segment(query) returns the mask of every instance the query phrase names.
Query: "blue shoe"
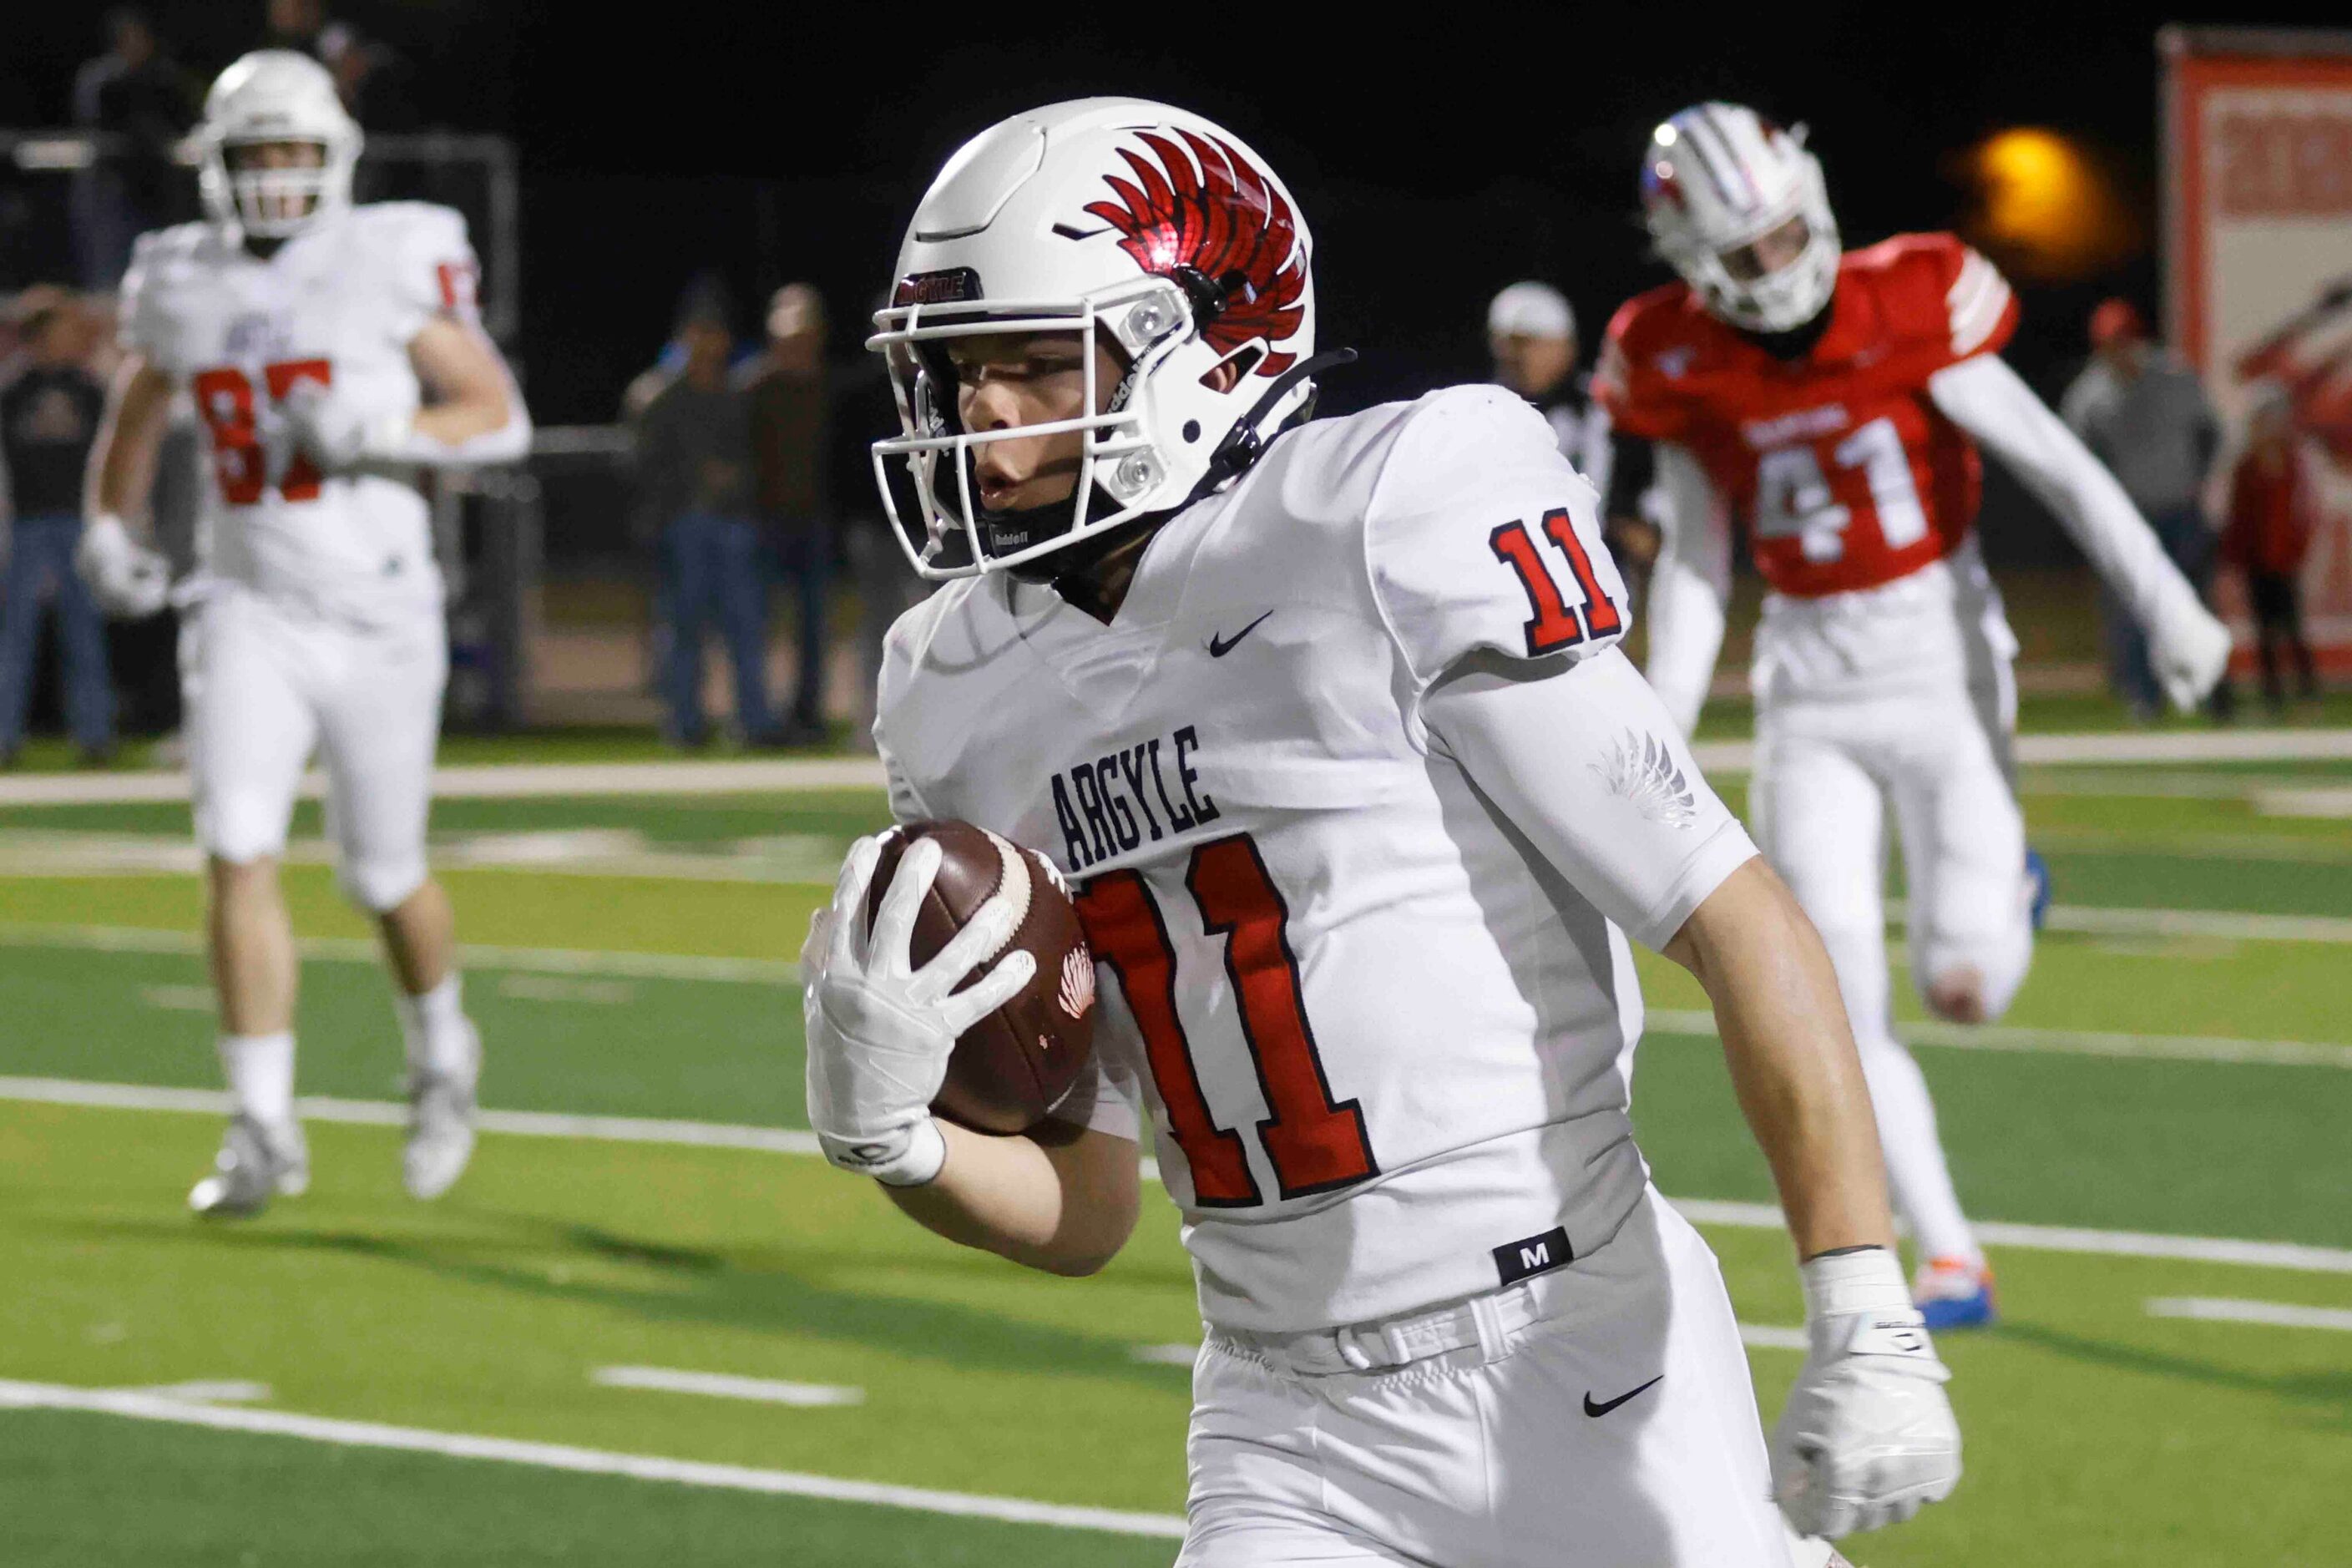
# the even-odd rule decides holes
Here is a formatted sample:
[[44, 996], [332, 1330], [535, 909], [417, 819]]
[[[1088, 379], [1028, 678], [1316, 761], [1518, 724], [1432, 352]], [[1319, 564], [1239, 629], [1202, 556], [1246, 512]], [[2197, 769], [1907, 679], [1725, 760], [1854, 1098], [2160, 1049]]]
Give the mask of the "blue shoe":
[[2025, 858], [2025, 872], [2029, 891], [2029, 910], [2032, 928], [2037, 931], [2043, 928], [2052, 901], [2052, 880], [2047, 862], [2038, 851], [2028, 847]]
[[1928, 1260], [1920, 1267], [1914, 1279], [1914, 1301], [1930, 1332], [1991, 1326], [1999, 1318], [1990, 1267], [1973, 1264], [1963, 1258], [1941, 1258]]

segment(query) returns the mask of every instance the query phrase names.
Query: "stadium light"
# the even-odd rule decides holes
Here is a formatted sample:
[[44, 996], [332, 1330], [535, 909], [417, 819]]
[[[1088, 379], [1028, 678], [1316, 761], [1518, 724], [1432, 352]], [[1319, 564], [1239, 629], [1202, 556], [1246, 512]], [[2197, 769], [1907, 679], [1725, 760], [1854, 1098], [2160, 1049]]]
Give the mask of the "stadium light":
[[2020, 127], [1999, 132], [1978, 145], [1968, 159], [1981, 204], [1972, 226], [1976, 237], [2014, 270], [2054, 281], [2084, 277], [2125, 259], [2137, 244], [2139, 226], [2103, 170], [2085, 148], [2059, 133], [2042, 128]]

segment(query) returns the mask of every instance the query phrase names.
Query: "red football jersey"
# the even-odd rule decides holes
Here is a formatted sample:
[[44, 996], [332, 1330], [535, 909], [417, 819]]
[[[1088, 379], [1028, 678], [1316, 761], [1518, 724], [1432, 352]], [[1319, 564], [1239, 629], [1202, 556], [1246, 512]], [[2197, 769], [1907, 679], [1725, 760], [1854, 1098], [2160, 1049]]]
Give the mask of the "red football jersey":
[[1753, 556], [1769, 585], [1784, 594], [1809, 597], [1869, 588], [1902, 577], [1950, 552], [1973, 524], [1981, 471], [1975, 447], [1930, 401], [1926, 384], [1936, 371], [2005, 345], [2019, 318], [2013, 294], [1992, 264], [1950, 234], [1901, 236], [1843, 257], [1830, 321], [1812, 351], [1799, 362], [1780, 361], [1711, 314], [1680, 281], [1630, 300], [1611, 321], [1594, 384], [1620, 431], [1678, 444], [1691, 451], [1749, 534]]

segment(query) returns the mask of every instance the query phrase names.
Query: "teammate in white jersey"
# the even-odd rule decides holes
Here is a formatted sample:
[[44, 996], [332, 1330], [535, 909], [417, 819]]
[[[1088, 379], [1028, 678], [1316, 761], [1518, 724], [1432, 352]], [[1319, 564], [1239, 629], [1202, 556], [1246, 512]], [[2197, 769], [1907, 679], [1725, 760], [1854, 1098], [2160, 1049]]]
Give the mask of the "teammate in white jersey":
[[425, 204], [352, 205], [349, 187], [361, 138], [322, 67], [299, 54], [265, 50], [236, 60], [214, 85], [205, 106], [202, 187], [210, 218], [142, 236], [122, 288], [125, 361], [93, 462], [82, 571], [116, 614], [153, 614], [166, 594], [163, 565], [124, 522], [142, 507], [173, 401], [189, 396], [210, 437], [196, 574], [183, 586], [183, 682], [197, 837], [208, 855], [208, 929], [220, 1023], [219, 1053], [236, 1106], [214, 1170], [189, 1194], [197, 1213], [245, 1215], [308, 1184], [308, 1152], [292, 1109], [296, 957], [277, 871], [301, 772], [314, 750], [323, 757], [341, 889], [380, 922], [406, 1043], [412, 1116], [403, 1175], [415, 1196], [436, 1197], [458, 1178], [469, 1156], [480, 1040], [462, 1008], [448, 901], [425, 868], [425, 834], [446, 655], [441, 590], [417, 470], [509, 461], [527, 450], [530, 425], [512, 377], [474, 316], [475, 260], [458, 214]]
[[[893, 511], [920, 513], [919, 570], [951, 582], [893, 628], [876, 724], [898, 818], [962, 817], [1049, 855], [1070, 880], [1105, 979], [1095, 1070], [1044, 1137], [980, 1137], [927, 1114], [954, 1037], [1028, 977], [1025, 953], [982, 965], [1010, 931], [1010, 909], [991, 906], [925, 968], [908, 963], [911, 914], [940, 864], [935, 844], [910, 848], [866, 931], [877, 840], [857, 844], [805, 951], [809, 1113], [827, 1154], [939, 1234], [1059, 1274], [1097, 1269], [1132, 1230], [1145, 1108], [1194, 1263], [1207, 1336], [1196, 1370], [1186, 1564], [1557, 1563], [1731, 1568], [1830, 1561], [1822, 1539], [1905, 1517], [1956, 1483], [1959, 1447], [1937, 1361], [1904, 1292], [1865, 1092], [1825, 952], [1622, 654], [1623, 588], [1599, 539], [1592, 497], [1538, 414], [1501, 388], [1469, 388], [1307, 424], [1316, 355], [1308, 230], [1280, 183], [1228, 132], [1163, 104], [1097, 99], [1014, 117], [960, 150], [917, 210], [882, 331], [906, 431], [875, 447]], [[1731, 1309], [1707, 1248], [1652, 1189], [1629, 1122], [1631, 1058], [1643, 1017], [1628, 936], [1687, 964], [1714, 997], [1741, 1100], [1775, 1171], [1803, 1264], [1813, 1348], [1768, 1456]]]

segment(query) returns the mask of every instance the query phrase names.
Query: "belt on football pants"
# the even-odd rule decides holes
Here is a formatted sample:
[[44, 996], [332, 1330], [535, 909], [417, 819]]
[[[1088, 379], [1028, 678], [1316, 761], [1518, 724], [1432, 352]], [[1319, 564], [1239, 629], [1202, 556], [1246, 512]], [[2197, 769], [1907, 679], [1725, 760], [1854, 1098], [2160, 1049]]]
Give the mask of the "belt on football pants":
[[1277, 1371], [1302, 1377], [1391, 1371], [1460, 1350], [1478, 1348], [1484, 1363], [1506, 1355], [1511, 1336], [1532, 1324], [1559, 1315], [1567, 1306], [1566, 1279], [1559, 1273], [1538, 1276], [1448, 1307], [1335, 1329], [1277, 1334], [1210, 1327], [1205, 1337], [1212, 1347], [1263, 1361]]

